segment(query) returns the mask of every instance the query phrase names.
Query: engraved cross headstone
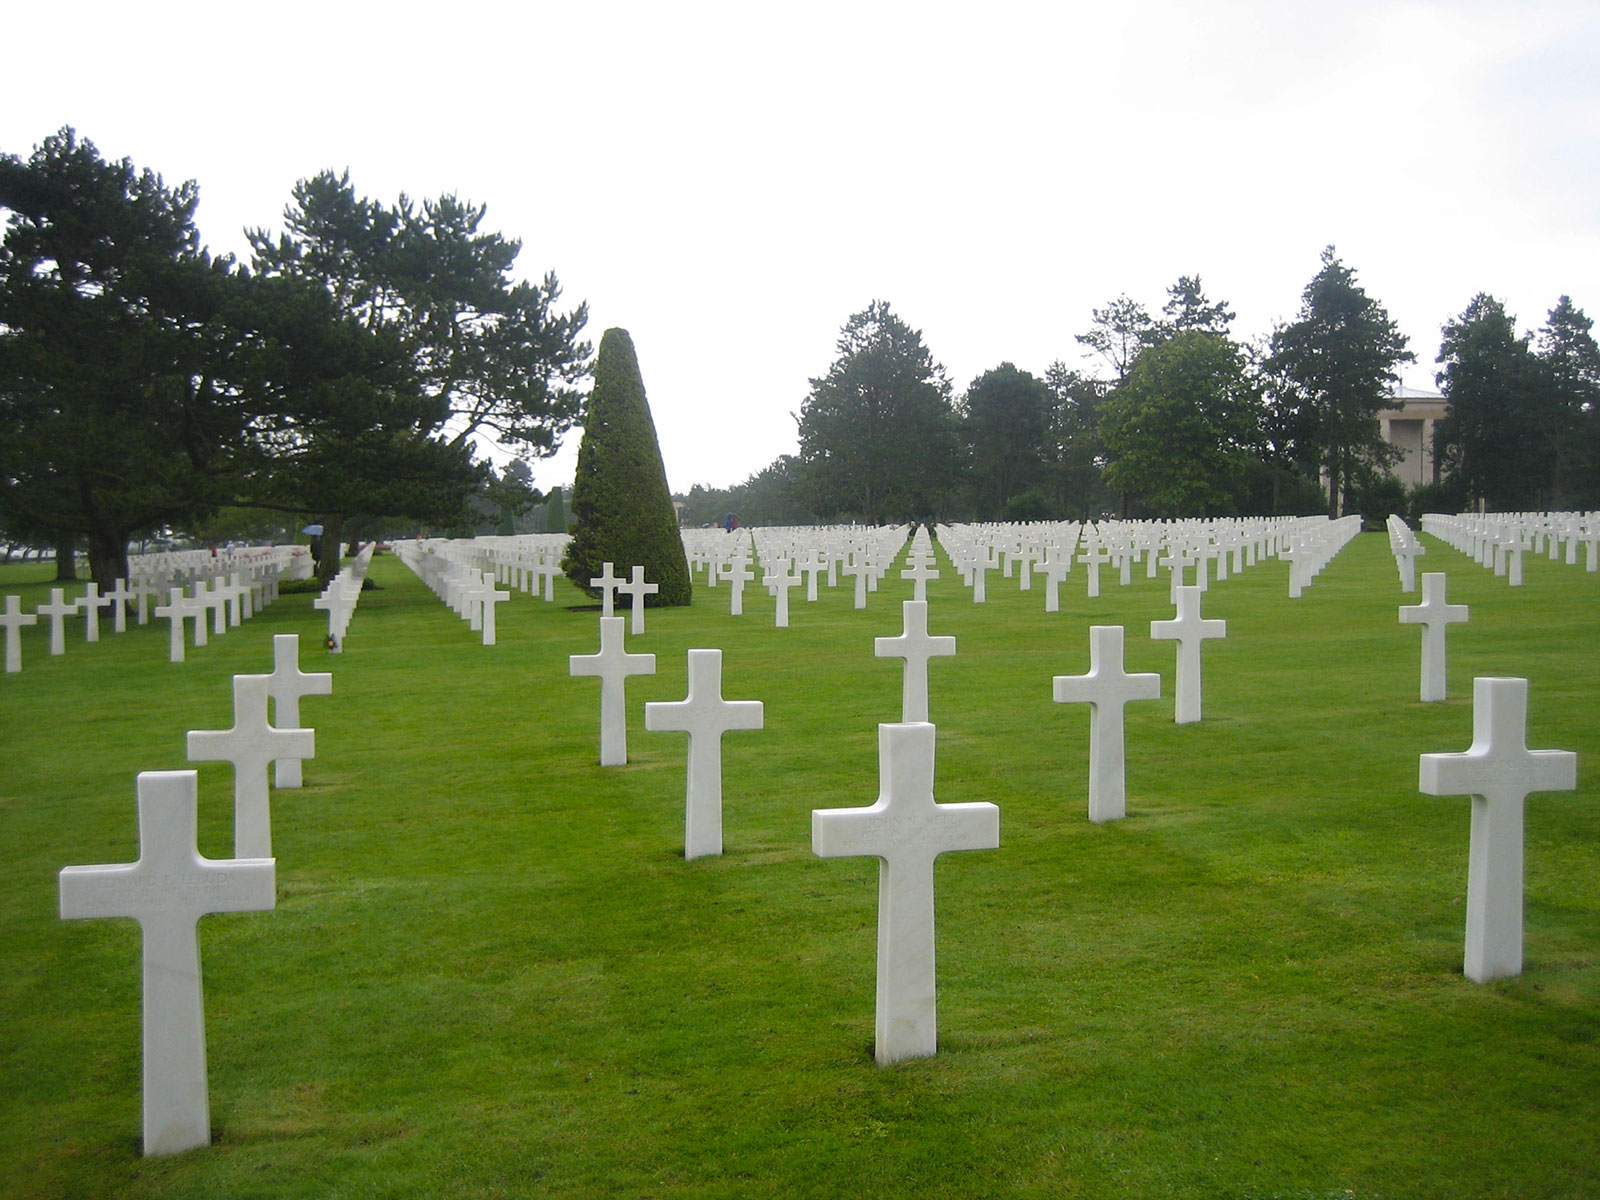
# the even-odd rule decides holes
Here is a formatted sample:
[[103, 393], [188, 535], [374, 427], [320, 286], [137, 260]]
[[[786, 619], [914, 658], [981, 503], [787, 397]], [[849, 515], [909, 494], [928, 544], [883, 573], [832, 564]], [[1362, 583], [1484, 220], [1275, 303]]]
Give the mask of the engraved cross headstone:
[[1201, 652], [1203, 639], [1226, 637], [1226, 621], [1219, 619], [1202, 619], [1200, 613], [1202, 590], [1197, 584], [1177, 588], [1177, 615], [1174, 619], [1150, 622], [1152, 640], [1178, 640], [1175, 688], [1175, 723], [1191, 723], [1200, 721], [1202, 710], [1202, 681]]
[[953, 656], [956, 652], [956, 639], [952, 636], [931, 637], [927, 630], [927, 601], [908, 600], [902, 602], [903, 616], [903, 632], [900, 636], [875, 638], [874, 644], [876, 657], [899, 657], [904, 658], [902, 723], [928, 722], [928, 661], [933, 656]]
[[0, 614], [0, 627], [4, 627], [5, 649], [5, 672], [16, 673], [21, 671], [21, 653], [20, 630], [23, 626], [37, 625], [38, 619], [37, 613], [24, 613], [21, 609], [19, 595], [11, 594], [6, 597], [5, 609]]
[[925, 723], [879, 725], [880, 787], [878, 800], [869, 807], [812, 811], [813, 852], [821, 857], [868, 855], [880, 858], [875, 1043], [875, 1061], [884, 1066], [906, 1058], [929, 1056], [937, 1051], [935, 945], [934, 864], [938, 855], [952, 851], [995, 848], [999, 845], [999, 808], [990, 802], [939, 804], [933, 799], [935, 726]]
[[235, 779], [235, 856], [239, 858], [272, 858], [268, 765], [275, 759], [291, 757], [304, 758], [314, 757], [314, 731], [307, 729], [281, 729], [272, 727], [268, 720], [269, 677], [265, 675], [237, 675], [233, 677], [234, 725], [228, 730], [187, 732], [187, 756], [190, 761], [227, 761], [233, 763]]
[[688, 693], [685, 700], [676, 702], [650, 702], [645, 705], [645, 729], [652, 731], [685, 731], [689, 734], [685, 829], [685, 859], [720, 855], [723, 849], [721, 736], [729, 730], [754, 730], [763, 728], [764, 707], [761, 701], [727, 701], [721, 696], [721, 649], [689, 649], [688, 654]]
[[66, 601], [64, 589], [52, 588], [50, 602], [37, 606], [36, 615], [48, 618], [50, 635], [49, 654], [54, 655], [61, 655], [65, 653], [64, 618], [77, 612], [77, 603]]
[[[302, 729], [298, 702], [302, 696], [331, 694], [333, 676], [328, 673], [303, 673], [298, 666], [298, 634], [276, 634], [274, 638], [274, 669], [268, 677], [268, 695], [272, 702], [272, 718], [279, 729]], [[274, 785], [280, 789], [302, 787], [302, 758], [291, 756], [274, 760]]]
[[1445, 701], [1446, 697], [1447, 660], [1446, 637], [1448, 624], [1468, 621], [1469, 606], [1446, 603], [1447, 574], [1429, 572], [1422, 576], [1422, 601], [1419, 605], [1399, 607], [1400, 623], [1423, 624], [1420, 699], [1425, 702]]
[[1153, 673], [1127, 674], [1123, 664], [1124, 631], [1122, 626], [1092, 626], [1090, 630], [1090, 670], [1086, 675], [1053, 677], [1053, 697], [1057, 703], [1087, 702], [1091, 705], [1088, 806], [1090, 821], [1098, 823], [1125, 817], [1126, 811], [1124, 706], [1130, 701], [1159, 699], [1160, 675]]
[[572, 676], [598, 676], [601, 681], [601, 721], [600, 764], [604, 766], [625, 765], [627, 761], [625, 683], [629, 675], [655, 674], [655, 654], [628, 654], [624, 647], [624, 618], [603, 616], [600, 620], [600, 649], [595, 655], [569, 655], [569, 671]]
[[1573, 790], [1576, 786], [1576, 754], [1559, 750], [1527, 750], [1526, 745], [1527, 679], [1480, 677], [1474, 680], [1473, 740], [1467, 752], [1422, 754], [1419, 763], [1419, 791], [1431, 795], [1472, 795], [1464, 968], [1464, 975], [1476, 982], [1520, 974], [1522, 968], [1525, 798], [1532, 792]]
[[59, 872], [60, 909], [63, 919], [130, 917], [140, 922], [143, 942], [143, 1151], [147, 1155], [176, 1153], [209, 1144], [210, 1128], [207, 1089], [204, 1014], [197, 924], [208, 913], [270, 910], [275, 904], [275, 864], [269, 859], [208, 860], [197, 853], [196, 771], [142, 772], [138, 777], [140, 856], [135, 863], [68, 867]]

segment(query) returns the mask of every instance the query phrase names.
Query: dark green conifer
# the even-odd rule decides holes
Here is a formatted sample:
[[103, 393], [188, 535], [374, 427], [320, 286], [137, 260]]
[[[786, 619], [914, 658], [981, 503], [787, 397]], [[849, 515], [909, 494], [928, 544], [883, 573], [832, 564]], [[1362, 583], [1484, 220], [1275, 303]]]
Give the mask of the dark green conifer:
[[586, 406], [575, 478], [570, 499], [571, 539], [562, 562], [564, 572], [577, 586], [594, 595], [588, 581], [601, 575], [604, 562], [611, 562], [617, 575], [626, 578], [634, 565], [643, 566], [645, 580], [659, 585], [659, 592], [647, 599], [651, 605], [689, 605], [691, 598], [690, 574], [633, 343], [626, 329], [609, 329], [602, 338], [594, 370], [594, 384]]

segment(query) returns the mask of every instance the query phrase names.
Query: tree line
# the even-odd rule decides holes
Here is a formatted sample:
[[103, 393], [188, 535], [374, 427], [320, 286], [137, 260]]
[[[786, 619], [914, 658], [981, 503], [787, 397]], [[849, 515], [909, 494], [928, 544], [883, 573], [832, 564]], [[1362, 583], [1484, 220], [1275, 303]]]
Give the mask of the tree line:
[[1056, 360], [1041, 378], [1006, 361], [976, 377], [959, 397], [918, 333], [880, 300], [848, 318], [828, 372], [814, 379], [798, 413], [800, 448], [732, 490], [694, 488], [686, 497], [685, 519], [709, 524], [729, 509], [751, 523], [804, 520], [1090, 519], [1102, 515], [1165, 517], [1362, 512], [1378, 521], [1391, 512], [1456, 511], [1479, 503], [1496, 511], [1600, 506], [1600, 361], [1589, 318], [1563, 295], [1537, 336], [1519, 333], [1500, 301], [1481, 294], [1443, 328], [1437, 379], [1449, 406], [1431, 447], [1436, 476], [1410, 492], [1390, 473], [1401, 454], [1382, 435], [1380, 416], [1393, 402], [1400, 364], [1416, 361], [1404, 335], [1330, 246], [1303, 292], [1297, 316], [1256, 345], [1239, 342], [1229, 330], [1236, 314], [1207, 297], [1198, 276], [1179, 277], [1157, 316], [1126, 295], [1092, 311], [1092, 327], [1075, 338], [1101, 369], [1089, 373]]
[[11, 538], [64, 547], [85, 543], [96, 580], [125, 575], [128, 540], [166, 526], [221, 521], [230, 513], [266, 510], [323, 525], [321, 575], [336, 572], [340, 537], [377, 517], [404, 517], [453, 527], [474, 522], [468, 498], [482, 496], [503, 516], [533, 502], [525, 471], [496, 476], [474, 456], [475, 438], [486, 437], [524, 457], [548, 455], [579, 418], [592, 347], [581, 339], [587, 305], [561, 310], [559, 280], [515, 281], [511, 275], [521, 244], [483, 228], [485, 208], [447, 195], [417, 203], [402, 194], [392, 206], [357, 195], [347, 175], [324, 171], [294, 186], [280, 235], [248, 229], [249, 263], [208, 253], [193, 226], [199, 190], [193, 181], [174, 187], [128, 160], [110, 161], [68, 127], [41, 143], [28, 158], [0, 154], [0, 209], [7, 219], [0, 249], [0, 525]]

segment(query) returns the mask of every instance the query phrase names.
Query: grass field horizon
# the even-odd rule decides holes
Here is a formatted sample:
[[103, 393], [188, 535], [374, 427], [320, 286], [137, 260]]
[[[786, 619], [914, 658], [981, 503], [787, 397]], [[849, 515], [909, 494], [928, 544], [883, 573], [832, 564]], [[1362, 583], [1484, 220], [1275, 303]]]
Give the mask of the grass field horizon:
[[[1061, 613], [994, 573], [978, 606], [942, 554], [930, 594], [929, 633], [955, 635], [958, 654], [929, 664], [938, 800], [999, 804], [1000, 849], [943, 856], [937, 869], [939, 1054], [883, 1070], [872, 1063], [877, 862], [811, 854], [810, 811], [871, 804], [877, 793], [877, 724], [899, 718], [901, 660], [874, 658], [872, 639], [901, 632], [899, 564], [860, 612], [845, 581], [774, 629], [767, 593], [747, 587], [743, 617], [698, 576], [692, 607], [652, 610], [628, 650], [656, 654], [657, 674], [628, 681], [628, 766], [598, 766], [598, 682], [569, 677], [567, 656], [596, 650], [596, 615], [564, 580], [554, 605], [519, 594], [498, 609], [498, 646], [487, 647], [391, 555], [378, 556], [341, 655], [324, 653], [325, 617], [296, 594], [171, 665], [164, 622], [85, 646], [79, 622], [53, 659], [42, 628], [25, 630], [23, 672], [0, 678], [0, 900], [10, 967], [0, 987], [7, 1046], [0, 1196], [158, 1198], [960, 1196], [1591, 1199], [1600, 1194], [1600, 818], [1595, 784], [1600, 575], [1530, 556], [1519, 590], [1430, 536], [1418, 571], [1443, 571], [1471, 619], [1450, 629], [1447, 702], [1418, 701], [1419, 646], [1383, 535], [1356, 538], [1297, 600], [1287, 599], [1288, 565], [1267, 560], [1207, 591], [1203, 615], [1228, 620], [1227, 639], [1205, 643], [1204, 721], [1172, 722], [1174, 645], [1149, 639], [1149, 621], [1171, 617], [1165, 573], [1086, 598], [1080, 567], [1063, 584]], [[318, 747], [300, 791], [273, 791], [277, 908], [201, 921], [213, 1146], [169, 1158], [140, 1158], [139, 929], [131, 920], [60, 921], [55, 896], [60, 867], [137, 858], [136, 773], [185, 767], [184, 732], [231, 725], [231, 675], [270, 671], [272, 634], [299, 633], [302, 669], [333, 672], [334, 694], [301, 702]], [[1530, 796], [1527, 807], [1525, 963], [1521, 977], [1478, 986], [1461, 977], [1469, 799], [1418, 793], [1417, 755], [1468, 748], [1475, 675], [1529, 678], [1528, 746], [1578, 752], [1578, 791]], [[722, 648], [724, 697], [764, 701], [765, 728], [724, 737], [724, 856], [682, 859], [685, 735], [644, 731], [643, 703], [684, 697], [688, 648]], [[1127, 707], [1128, 819], [1099, 826], [1086, 820], [1088, 707], [1051, 702], [1051, 676], [1086, 672], [1091, 624], [1126, 625], [1128, 670], [1161, 672], [1162, 700]], [[200, 851], [232, 854], [232, 770], [200, 763]], [[49, 566], [0, 567], [0, 592], [47, 599]]]

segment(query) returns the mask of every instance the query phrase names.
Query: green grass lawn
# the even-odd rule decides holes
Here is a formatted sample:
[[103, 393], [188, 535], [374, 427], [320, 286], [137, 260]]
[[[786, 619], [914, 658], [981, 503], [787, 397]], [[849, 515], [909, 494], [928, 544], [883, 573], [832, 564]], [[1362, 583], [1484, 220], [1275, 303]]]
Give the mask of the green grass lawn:
[[[1297, 601], [1287, 599], [1288, 565], [1268, 561], [1210, 589], [1203, 612], [1228, 620], [1228, 639], [1205, 644], [1205, 721], [1172, 723], [1174, 644], [1149, 640], [1147, 622], [1171, 616], [1165, 577], [1120, 588], [1109, 571], [1093, 601], [1075, 569], [1057, 614], [995, 573], [978, 607], [949, 568], [930, 587], [930, 633], [956, 635], [958, 654], [930, 664], [940, 800], [999, 804], [1001, 848], [944, 856], [937, 871], [940, 1053], [883, 1070], [872, 1062], [877, 862], [811, 854], [811, 809], [871, 804], [877, 792], [877, 723], [899, 717], [900, 661], [873, 657], [873, 638], [901, 632], [897, 576], [855, 612], [848, 580], [774, 630], [771, 598], [752, 586], [736, 619], [725, 588], [697, 587], [693, 608], [653, 611], [629, 650], [655, 652], [659, 674], [629, 681], [629, 766], [598, 767], [598, 681], [568, 677], [567, 656], [597, 648], [596, 617], [564, 582], [553, 605], [520, 594], [498, 609], [498, 646], [487, 648], [393, 557], [378, 557], [341, 656], [320, 648], [326, 619], [298, 594], [170, 665], [165, 622], [86, 646], [75, 622], [64, 657], [49, 658], [43, 629], [25, 631], [23, 673], [0, 677], [0, 911], [6, 949], [0, 985], [0, 1196], [187, 1198], [912, 1196], [1509, 1198], [1600, 1197], [1600, 575], [1535, 558], [1519, 590], [1429, 537], [1421, 569], [1449, 573], [1449, 598], [1472, 610], [1449, 634], [1449, 701], [1419, 703], [1420, 630], [1397, 622], [1402, 595], [1384, 536], [1357, 538]], [[335, 694], [301, 701], [318, 746], [301, 792], [274, 792], [277, 909], [201, 921], [214, 1146], [170, 1158], [140, 1158], [139, 931], [133, 921], [60, 921], [55, 878], [60, 867], [136, 858], [135, 773], [184, 767], [184, 732], [231, 725], [231, 674], [271, 670], [273, 633], [300, 633], [303, 669], [332, 670]], [[1529, 746], [1578, 751], [1580, 789], [1528, 801], [1525, 971], [1482, 987], [1461, 977], [1469, 801], [1417, 792], [1418, 754], [1468, 748], [1474, 675], [1529, 677]], [[685, 735], [644, 731], [642, 703], [684, 697], [688, 647], [724, 649], [723, 696], [765, 702], [765, 728], [724, 738], [725, 856], [682, 860]], [[1129, 819], [1097, 827], [1086, 820], [1088, 706], [1052, 703], [1051, 676], [1085, 672], [1091, 623], [1126, 624], [1128, 669], [1163, 673], [1163, 699], [1127, 708]], [[201, 851], [231, 854], [231, 768], [200, 765]], [[0, 591], [47, 599], [49, 566], [0, 570]]]

